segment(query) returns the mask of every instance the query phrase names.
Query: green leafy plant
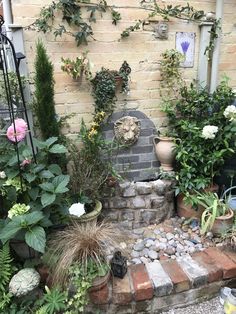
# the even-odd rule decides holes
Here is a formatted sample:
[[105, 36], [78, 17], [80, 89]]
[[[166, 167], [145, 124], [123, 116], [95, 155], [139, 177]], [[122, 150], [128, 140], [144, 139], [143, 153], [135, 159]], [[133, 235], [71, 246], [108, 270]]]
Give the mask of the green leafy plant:
[[63, 63], [62, 67], [61, 68], [64, 72], [68, 73], [74, 80], [76, 80], [82, 77], [83, 73], [85, 74], [86, 79], [90, 81], [92, 78], [92, 76], [90, 68], [90, 63], [87, 57], [87, 53], [89, 52], [85, 52], [74, 60], [72, 60], [69, 58], [64, 59], [64, 58], [61, 59]]
[[[121, 16], [119, 12], [117, 12], [113, 6], [108, 6], [106, 0], [101, 0], [97, 3], [92, 3], [88, 0], [75, 1], [75, 0], [60, 0], [54, 1], [49, 6], [45, 7], [41, 10], [39, 18], [35, 21], [33, 25], [38, 31], [47, 32], [53, 32], [55, 37], [60, 36], [65, 33], [70, 35], [74, 37], [76, 42], [78, 46], [82, 44], [87, 44], [88, 38], [93, 38], [93, 32], [91, 24], [96, 22], [96, 17], [97, 13], [101, 15], [106, 12], [110, 11], [112, 20], [112, 24], [116, 25], [121, 20]], [[70, 27], [75, 29], [74, 33], [68, 30], [67, 30], [64, 24], [59, 23], [58, 27], [54, 27], [55, 17], [58, 13], [60, 14], [63, 22], [65, 21]], [[88, 20], [84, 18], [84, 14], [83, 13], [84, 9], [89, 12], [89, 16]]]
[[12, 261], [13, 261], [10, 255], [10, 251], [8, 243], [6, 243], [0, 250], [0, 270], [1, 268], [0, 275], [0, 310], [3, 311], [5, 310], [7, 305], [11, 302], [11, 294], [7, 292], [8, 290], [8, 285], [14, 271], [14, 267], [12, 265]]
[[205, 208], [204, 212], [202, 213], [201, 220], [201, 233], [204, 234], [211, 230], [215, 221], [217, 217], [223, 216], [228, 213], [229, 209], [227, 205], [223, 201], [223, 200], [219, 198], [217, 194], [215, 193], [210, 192], [200, 193], [196, 191], [196, 194], [191, 196], [193, 200], [193, 202], [202, 206]]
[[34, 94], [35, 98], [34, 105], [34, 109], [39, 126], [42, 137], [45, 140], [50, 137], [54, 136], [58, 137], [60, 133], [59, 129], [59, 125], [56, 116], [54, 98], [54, 85], [53, 70], [53, 66], [47, 55], [46, 50], [42, 42], [38, 41], [36, 48], [35, 73], [35, 92]]
[[46, 285], [45, 289], [46, 293], [43, 295], [42, 299], [39, 300], [38, 304], [40, 304], [40, 308], [36, 311], [36, 314], [51, 314], [60, 313], [66, 309], [67, 292], [61, 291], [58, 289], [60, 288], [54, 287], [50, 290]]
[[0, 167], [3, 171], [5, 175], [0, 178], [0, 194], [1, 200], [4, 210], [1, 214], [2, 218], [2, 227], [0, 233], [0, 240], [4, 243], [11, 239], [24, 239], [29, 246], [40, 252], [44, 252], [46, 238], [44, 229], [55, 223], [60, 222], [67, 212], [67, 206], [65, 196], [68, 190], [69, 176], [63, 175], [60, 167], [56, 164], [50, 164], [50, 154], [63, 154], [67, 152], [66, 148], [62, 145], [57, 143], [57, 138], [54, 137], [42, 142], [35, 140], [35, 146], [38, 150], [36, 157], [37, 163], [35, 163], [31, 149], [26, 143], [19, 146], [19, 161], [16, 155], [14, 145], [4, 140], [1, 142]]
[[102, 200], [104, 194], [107, 189], [107, 180], [111, 175], [118, 180], [121, 179], [116, 172], [112, 163], [112, 159], [118, 149], [118, 145], [116, 143], [110, 142], [104, 139], [101, 130], [101, 126], [103, 121], [106, 116], [104, 112], [97, 112], [89, 129], [82, 120], [82, 122], [79, 137], [83, 145], [79, 150], [77, 145], [71, 144], [69, 147], [69, 155], [68, 159], [70, 160], [71, 176], [71, 184], [72, 198], [74, 202], [85, 203], [85, 210], [88, 212], [93, 209], [97, 200]]

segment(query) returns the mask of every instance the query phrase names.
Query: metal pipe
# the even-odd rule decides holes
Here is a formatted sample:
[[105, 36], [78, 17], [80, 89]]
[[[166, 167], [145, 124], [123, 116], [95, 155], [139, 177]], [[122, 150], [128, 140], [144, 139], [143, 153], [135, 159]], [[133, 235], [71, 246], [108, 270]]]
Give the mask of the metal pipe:
[[[220, 53], [220, 48], [221, 36], [221, 32], [219, 29], [218, 37], [215, 42], [215, 48], [213, 54], [212, 61], [211, 78], [210, 87], [210, 91], [211, 93], [214, 92], [217, 86], [218, 82], [218, 72]], [[224, 4], [224, 0], [216, 0], [216, 19], [220, 19], [221, 20], [221, 24], [222, 26], [223, 10]]]
[[10, 28], [9, 29], [9, 25], [13, 23], [12, 11], [11, 6], [11, 1], [9, 0], [4, 0], [2, 1], [3, 5], [3, 13], [5, 22], [4, 24], [8, 38], [11, 40], [12, 40], [12, 32]]

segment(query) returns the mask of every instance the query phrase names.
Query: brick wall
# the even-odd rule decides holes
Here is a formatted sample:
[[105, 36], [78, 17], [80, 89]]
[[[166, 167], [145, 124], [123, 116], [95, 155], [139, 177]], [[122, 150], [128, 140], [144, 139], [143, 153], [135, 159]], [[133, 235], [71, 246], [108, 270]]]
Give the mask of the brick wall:
[[[196, 32], [196, 43], [194, 67], [183, 70], [186, 79], [196, 79], [199, 45], [199, 28], [197, 24], [172, 20], [169, 25], [169, 35], [168, 40], [155, 39], [152, 31], [147, 29], [132, 33], [130, 38], [117, 42], [121, 32], [138, 19], [145, 17], [146, 13], [139, 9], [119, 9], [122, 19], [117, 26], [111, 25], [110, 14], [104, 14], [103, 18], [93, 25], [95, 38], [100, 40], [78, 48], [71, 37], [65, 36], [55, 41], [54, 36], [50, 34], [46, 35], [27, 30], [24, 33], [26, 53], [29, 70], [32, 76], [34, 69], [35, 40], [40, 36], [46, 43], [47, 50], [54, 64], [55, 69], [56, 91], [55, 97], [58, 115], [77, 113], [70, 121], [69, 133], [77, 132], [82, 116], [87, 123], [91, 120], [92, 107], [93, 100], [90, 94], [90, 86], [85, 82], [80, 83], [73, 82], [71, 78], [61, 71], [61, 56], [75, 58], [80, 51], [89, 50], [89, 58], [94, 65], [93, 69], [94, 73], [103, 66], [112, 69], [119, 69], [124, 59], [129, 63], [132, 69], [131, 78], [131, 91], [128, 97], [121, 94], [118, 95], [117, 110], [121, 110], [125, 100], [127, 109], [137, 109], [145, 113], [154, 123], [158, 128], [165, 120], [164, 114], [160, 110], [160, 101], [159, 84], [160, 78], [159, 63], [161, 53], [167, 49], [175, 47], [175, 32], [180, 31]], [[225, 0], [224, 10], [222, 42], [220, 60], [220, 75], [225, 74], [230, 77], [232, 86], [236, 88], [236, 65], [235, 61], [236, 47], [236, 30], [235, 26], [236, 14], [236, 5], [235, 0]], [[49, 0], [16, 0], [12, 2], [14, 22], [26, 27], [34, 21], [42, 6], [52, 2]], [[198, 9], [202, 9], [206, 12], [215, 11], [215, 0], [195, 0], [189, 3]], [[109, 0], [107, 3], [124, 6], [139, 6], [139, 0], [119, 0], [113, 1]], [[158, 1], [161, 3], [184, 4], [188, 1]]]

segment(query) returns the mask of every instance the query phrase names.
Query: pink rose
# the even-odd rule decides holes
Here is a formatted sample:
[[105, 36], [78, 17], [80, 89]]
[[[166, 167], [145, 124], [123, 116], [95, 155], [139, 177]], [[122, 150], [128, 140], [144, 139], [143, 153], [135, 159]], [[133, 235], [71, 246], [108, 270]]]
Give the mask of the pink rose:
[[32, 160], [29, 159], [25, 159], [25, 161], [24, 159], [20, 165], [23, 167], [27, 165], [31, 164]]
[[7, 130], [7, 137], [10, 141], [15, 142], [19, 142], [23, 140], [25, 138], [28, 127], [26, 122], [22, 119], [16, 119], [15, 122], [15, 128], [13, 122], [11, 125]]

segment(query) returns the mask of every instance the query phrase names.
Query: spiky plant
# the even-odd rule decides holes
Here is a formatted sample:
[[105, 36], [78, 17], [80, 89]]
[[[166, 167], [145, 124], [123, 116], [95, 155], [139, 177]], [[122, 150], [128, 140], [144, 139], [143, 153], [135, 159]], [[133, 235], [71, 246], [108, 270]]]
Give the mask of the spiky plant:
[[55, 234], [53, 239], [49, 243], [49, 251], [52, 258], [52, 267], [53, 283], [56, 284], [65, 285], [68, 278], [70, 268], [77, 263], [86, 271], [88, 262], [92, 260], [95, 264], [100, 265], [107, 262], [107, 251], [109, 247], [118, 247], [120, 241], [124, 240], [124, 235], [121, 235], [120, 231], [111, 223], [103, 222], [99, 224], [93, 223], [80, 224], [73, 220], [73, 224], [66, 229]]

